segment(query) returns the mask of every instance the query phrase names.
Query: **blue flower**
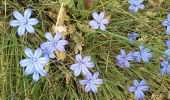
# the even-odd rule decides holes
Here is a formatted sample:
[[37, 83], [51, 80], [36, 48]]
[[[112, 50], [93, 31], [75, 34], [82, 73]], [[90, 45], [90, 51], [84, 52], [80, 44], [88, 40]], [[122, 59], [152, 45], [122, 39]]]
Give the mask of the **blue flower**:
[[35, 32], [34, 28], [32, 26], [37, 24], [39, 22], [37, 18], [30, 18], [32, 11], [30, 8], [27, 8], [24, 12], [24, 16], [19, 13], [18, 11], [14, 11], [13, 14], [13, 16], [18, 20], [13, 20], [9, 22], [9, 25], [12, 26], [18, 26], [18, 35], [21, 36], [25, 33], [25, 31], [26, 29], [29, 33], [34, 34]]
[[167, 20], [162, 22], [162, 26], [167, 26], [167, 34], [170, 35], [170, 14], [167, 15]]
[[168, 58], [168, 61], [162, 61], [161, 64], [162, 68], [163, 67], [160, 71], [160, 74], [164, 74], [165, 73], [170, 74], [170, 58]]
[[45, 57], [56, 58], [55, 54], [54, 53], [51, 48], [43, 47], [45, 45], [41, 45], [41, 49], [43, 50], [43, 53]]
[[153, 56], [150, 52], [150, 49], [146, 48], [145, 48], [142, 46], [138, 47], [140, 48], [140, 51], [137, 51], [133, 53], [134, 57], [136, 57], [136, 62], [140, 62], [141, 60], [141, 59], [146, 63], [148, 63], [150, 58], [154, 57]]
[[147, 80], [142, 80], [139, 84], [137, 80], [134, 80], [134, 86], [129, 87], [129, 91], [131, 92], [135, 92], [135, 98], [138, 100], [139, 99], [143, 99], [144, 98], [144, 94], [143, 91], [145, 91], [149, 90], [149, 87], [145, 85], [146, 81]]
[[163, 54], [164, 57], [169, 56], [170, 56], [170, 40], [166, 40], [165, 43], [166, 41], [166, 46], [168, 47], [168, 51], [167, 49]]
[[109, 22], [109, 20], [108, 19], [104, 19], [104, 12], [102, 12], [99, 14], [98, 15], [95, 11], [92, 15], [94, 19], [95, 20], [90, 21], [89, 24], [93, 29], [99, 29], [100, 27], [101, 30], [106, 31], [105, 23], [106, 24], [110, 23]]
[[27, 75], [29, 75], [33, 73], [33, 80], [38, 81], [39, 77], [39, 73], [41, 76], [44, 76], [48, 73], [43, 69], [45, 66], [49, 61], [50, 60], [46, 57], [41, 57], [42, 53], [42, 50], [39, 48], [36, 49], [34, 53], [34, 55], [30, 48], [26, 48], [25, 51], [25, 55], [26, 53], [27, 58], [20, 61], [20, 65], [23, 67], [26, 67], [24, 74]]
[[62, 35], [61, 34], [60, 32], [57, 32], [54, 37], [53, 39], [53, 36], [50, 34], [52, 33], [47, 32], [46, 34], [45, 32], [45, 37], [46, 37], [48, 41], [41, 44], [42, 49], [43, 48], [46, 48], [46, 50], [51, 50], [47, 52], [49, 52], [49, 55], [53, 53], [51, 52], [58, 51], [64, 52], [65, 50], [64, 46], [69, 43], [68, 42], [67, 40], [60, 40]]
[[140, 36], [136, 33], [134, 33], [132, 34], [128, 33], [128, 37], [130, 41], [130, 44], [133, 45], [134, 45], [134, 41], [138, 39], [139, 37]]
[[97, 89], [96, 85], [99, 85], [103, 83], [103, 80], [102, 79], [98, 79], [99, 73], [97, 70], [93, 75], [92, 77], [92, 74], [88, 74], [90, 75], [86, 76], [88, 78], [85, 80], [81, 80], [78, 82], [82, 85], [85, 85], [86, 83], [85, 92], [89, 92], [91, 90], [95, 93], [97, 93]]
[[135, 13], [139, 11], [138, 10], [139, 8], [144, 9], [146, 7], [142, 4], [144, 0], [128, 0], [128, 1], [131, 5], [129, 8], [129, 10], [135, 12]]
[[89, 56], [87, 56], [83, 58], [82, 57], [79, 53], [78, 55], [77, 53], [76, 58], [77, 63], [70, 66], [70, 69], [74, 71], [74, 75], [77, 76], [79, 76], [81, 72], [85, 75], [87, 75], [91, 74], [89, 70], [88, 69], [88, 68], [92, 68], [96, 65], [91, 61], [91, 57]]
[[123, 67], [130, 68], [130, 64], [129, 61], [132, 61], [134, 59], [133, 54], [133, 52], [130, 52], [127, 56], [125, 50], [121, 49], [121, 51], [120, 49], [121, 55], [119, 55], [116, 57], [118, 61], [117, 64], [118, 66]]

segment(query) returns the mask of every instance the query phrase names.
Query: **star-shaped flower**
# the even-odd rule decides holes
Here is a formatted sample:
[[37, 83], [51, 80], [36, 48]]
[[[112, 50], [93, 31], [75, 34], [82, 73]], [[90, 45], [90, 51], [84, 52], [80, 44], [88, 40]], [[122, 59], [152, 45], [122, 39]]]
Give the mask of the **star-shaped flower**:
[[165, 73], [170, 74], [170, 58], [168, 58], [168, 61], [162, 61], [161, 64], [162, 68], [163, 67], [160, 71], [160, 74], [164, 74]]
[[90, 21], [89, 24], [93, 29], [99, 29], [100, 27], [101, 30], [106, 31], [105, 23], [106, 24], [110, 23], [109, 22], [109, 20], [108, 19], [104, 19], [104, 12], [102, 12], [99, 14], [98, 15], [95, 11], [92, 15], [94, 19], [95, 20]]
[[143, 99], [144, 97], [144, 93], [142, 92], [149, 90], [149, 87], [147, 86], [145, 86], [146, 80], [142, 80], [139, 84], [137, 80], [134, 80], [134, 86], [129, 87], [129, 91], [131, 92], [135, 92], [135, 98], [138, 100], [139, 99]]
[[69, 43], [68, 42], [67, 40], [60, 40], [62, 35], [61, 34], [60, 32], [57, 32], [54, 37], [53, 39], [53, 35], [52, 37], [51, 33], [48, 32], [44, 34], [46, 35], [45, 36], [48, 40], [48, 41], [41, 44], [41, 47], [46, 48], [46, 50], [51, 50], [49, 52], [51, 55], [51, 52], [58, 51], [64, 52], [65, 50], [64, 46]]
[[79, 53], [78, 55], [77, 53], [76, 58], [77, 63], [70, 66], [70, 69], [74, 71], [74, 75], [77, 76], [79, 76], [81, 72], [85, 75], [87, 75], [91, 74], [89, 70], [88, 69], [88, 68], [92, 68], [96, 65], [91, 61], [91, 57], [89, 56], [87, 56], [83, 58], [82, 57]]
[[85, 85], [86, 83], [85, 92], [89, 92], [91, 90], [95, 93], [97, 93], [97, 89], [96, 85], [99, 85], [103, 83], [103, 80], [102, 79], [98, 79], [99, 73], [97, 70], [93, 75], [93, 77], [90, 73], [87, 77], [86, 75], [87, 79], [85, 80], [81, 80], [78, 82], [82, 85]]
[[13, 14], [13, 16], [18, 20], [13, 20], [9, 22], [9, 25], [12, 26], [18, 26], [18, 35], [20, 36], [24, 35], [26, 29], [29, 33], [34, 34], [35, 32], [35, 31], [33, 27], [32, 26], [37, 24], [39, 22], [37, 18], [30, 18], [32, 11], [30, 8], [27, 8], [24, 12], [24, 16], [19, 13], [18, 11], [14, 11]]
[[140, 36], [136, 33], [131, 33], [133, 34], [128, 33], [128, 37], [130, 41], [130, 45], [134, 45], [134, 41], [136, 41], [139, 37]]
[[128, 3], [132, 4], [131, 5], [129, 8], [129, 10], [135, 12], [135, 13], [139, 11], [138, 10], [139, 8], [144, 9], [146, 7], [142, 4], [144, 0], [128, 0]]
[[39, 78], [39, 74], [42, 76], [44, 76], [48, 73], [43, 69], [45, 66], [49, 61], [50, 60], [46, 57], [41, 57], [42, 55], [42, 50], [39, 48], [36, 49], [34, 53], [34, 55], [30, 48], [26, 48], [25, 51], [25, 55], [26, 53], [27, 58], [20, 61], [20, 65], [23, 67], [26, 67], [24, 74], [27, 75], [29, 75], [33, 73], [33, 80], [37, 81]]
[[167, 20], [166, 20], [162, 22], [162, 26], [166, 26], [167, 28], [167, 34], [170, 35], [170, 14], [167, 15]]
[[118, 61], [117, 64], [118, 66], [123, 67], [130, 68], [130, 64], [129, 61], [131, 61], [135, 58], [133, 58], [133, 54], [131, 51], [127, 56], [125, 50], [121, 49], [121, 51], [120, 49], [121, 55], [119, 55], [116, 57]]
[[150, 53], [150, 49], [146, 48], [142, 47], [144, 46], [139, 46], [140, 50], [141, 51], [137, 51], [133, 53], [133, 56], [136, 57], [136, 62], [140, 62], [142, 58], [142, 60], [146, 63], [149, 63], [149, 59], [153, 57], [154, 56]]

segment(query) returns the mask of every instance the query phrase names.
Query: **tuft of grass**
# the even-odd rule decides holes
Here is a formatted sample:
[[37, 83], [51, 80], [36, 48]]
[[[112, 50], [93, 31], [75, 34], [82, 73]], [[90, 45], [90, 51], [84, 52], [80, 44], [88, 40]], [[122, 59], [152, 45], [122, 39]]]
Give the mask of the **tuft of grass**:
[[[165, 45], [164, 40], [169, 38], [164, 28], [159, 24], [166, 19], [166, 14], [170, 11], [169, 4], [170, 6], [170, 1], [166, 0], [158, 7], [154, 7], [150, 6], [149, 2], [145, 1], [146, 9], [137, 13], [132, 13], [127, 10], [129, 5], [126, 0], [95, 0], [98, 2], [95, 6], [88, 10], [81, 6], [82, 2], [77, 4], [69, 5], [67, 14], [70, 18], [66, 24], [68, 26], [70, 25], [75, 27], [76, 32], [81, 33], [84, 39], [84, 45], [81, 53], [83, 56], [90, 55], [97, 66], [90, 71], [94, 72], [99, 69], [100, 73], [100, 78], [104, 79], [104, 84], [98, 87], [98, 93], [96, 94], [91, 92], [87, 93], [83, 92], [84, 87], [77, 82], [84, 77], [82, 76], [78, 78], [73, 76], [73, 72], [69, 68], [69, 66], [74, 63], [74, 56], [75, 41], [73, 41], [73, 34], [67, 37], [69, 44], [66, 48], [66, 52], [67, 58], [59, 64], [54, 59], [52, 62], [47, 76], [43, 77], [42, 76], [38, 82], [33, 81], [31, 76], [23, 76], [24, 69], [19, 66], [19, 61], [24, 58], [24, 51], [26, 47], [36, 49], [44, 41], [46, 41], [44, 37], [45, 32], [51, 30], [51, 26], [56, 23], [58, 14], [60, 7], [58, 0], [26, 0], [28, 1], [20, 0], [5, 0], [0, 2], [0, 72], [0, 100], [12, 99], [41, 100], [62, 100], [60, 99], [69, 100], [87, 100], [91, 99], [102, 100], [130, 100], [134, 98], [134, 94], [128, 91], [128, 87], [133, 84], [133, 79], [139, 79], [137, 80], [146, 79], [147, 81], [147, 85], [150, 86], [150, 90], [145, 93], [147, 99], [155, 98], [154, 95], [160, 95], [168, 99], [170, 88], [170, 81], [167, 75], [159, 75], [160, 65], [160, 58], [163, 51], [167, 49]], [[9, 21], [13, 19], [12, 13], [15, 9], [21, 12], [28, 7], [33, 8], [33, 17], [38, 17], [40, 23], [35, 28], [37, 34], [31, 35], [26, 33], [24, 36], [20, 37], [17, 34], [17, 28], [11, 27], [8, 26]], [[116, 66], [116, 55], [120, 54], [120, 49], [125, 49], [126, 52], [138, 50], [138, 46], [142, 44], [151, 49], [154, 57], [149, 64], [139, 63], [131, 63], [131, 67], [129, 70]], [[89, 31], [89, 28], [85, 29], [78, 26], [83, 25], [88, 26], [88, 22], [92, 19], [91, 15], [93, 11], [105, 11], [107, 16], [107, 17], [111, 16], [110, 22], [107, 26], [107, 32], [97, 31]], [[139, 41], [137, 41], [134, 47], [130, 47], [128, 37], [127, 39], [127, 33], [135, 32], [139, 33], [141, 37]]]

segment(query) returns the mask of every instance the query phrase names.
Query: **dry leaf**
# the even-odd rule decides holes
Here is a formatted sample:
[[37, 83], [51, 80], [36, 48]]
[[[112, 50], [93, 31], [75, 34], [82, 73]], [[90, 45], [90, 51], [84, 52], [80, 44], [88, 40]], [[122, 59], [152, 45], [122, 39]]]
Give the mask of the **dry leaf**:
[[45, 67], [45, 71], [47, 71], [48, 73], [50, 66], [50, 64], [47, 64]]
[[85, 0], [85, 5], [87, 9], [88, 9], [92, 8], [93, 4], [94, 4], [95, 0]]
[[164, 95], [160, 94], [159, 95], [157, 94], [153, 94], [152, 93], [151, 100], [166, 100]]
[[159, 7], [164, 0], [148, 0], [151, 6], [155, 7]]
[[80, 30], [84, 32], [94, 32], [96, 31], [92, 29], [87, 25], [82, 24], [78, 23], [77, 25], [79, 29]]
[[76, 44], [74, 49], [75, 53], [75, 54], [79, 52], [80, 51], [82, 51], [82, 46], [84, 46], [84, 38], [83, 38], [81, 33], [75, 32], [73, 35], [73, 40], [74, 40]]
[[58, 60], [63, 60], [67, 57], [66, 56], [65, 52], [56, 51], [55, 53], [57, 57]]
[[66, 72], [65, 73], [66, 77], [65, 75], [66, 79], [66, 85], [69, 85], [71, 77], [70, 73]]
[[54, 33], [55, 32], [61, 32], [62, 34], [62, 39], [65, 39], [68, 34], [69, 36], [69, 33], [68, 33], [66, 28], [62, 26], [53, 26]]

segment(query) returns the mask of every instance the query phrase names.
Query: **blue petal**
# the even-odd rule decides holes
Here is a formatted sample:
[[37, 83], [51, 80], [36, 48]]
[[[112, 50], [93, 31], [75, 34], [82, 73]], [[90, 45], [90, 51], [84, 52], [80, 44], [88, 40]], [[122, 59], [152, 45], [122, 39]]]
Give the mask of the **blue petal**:
[[71, 70], [75, 70], [79, 69], [80, 65], [79, 67], [79, 64], [72, 64], [70, 67]]
[[143, 79], [139, 84], [140, 86], [145, 85], [146, 81], [146, 80]]
[[139, 57], [140, 56], [140, 52], [138, 51], [134, 52], [133, 53], [134, 58], [135, 57]]
[[136, 62], [140, 62], [141, 61], [141, 57], [139, 55], [136, 59]]
[[132, 61], [134, 60], [134, 55], [133, 57], [134, 52], [130, 52], [129, 54], [128, 52], [127, 59], [127, 60]]
[[138, 0], [138, 4], [140, 4], [144, 2], [144, 0]]
[[128, 0], [128, 3], [133, 4], [134, 3], [133, 0]]
[[135, 6], [131, 5], [132, 6], [129, 6], [128, 10], [133, 11]]
[[53, 50], [54, 52], [54, 47], [53, 49], [54, 46], [52, 42], [44, 42], [41, 44], [41, 48], [45, 49], [46, 48], [53, 48], [52, 52]]
[[95, 66], [94, 62], [87, 62], [89, 63], [85, 63], [87, 67], [92, 68]]
[[162, 24], [162, 26], [168, 26], [168, 21], [164, 21], [160, 24]]
[[84, 56], [83, 62], [86, 63], [90, 62], [91, 61], [91, 57], [90, 56], [86, 56], [85, 58]]
[[162, 67], [167, 67], [168, 66], [168, 62], [164, 61], [162, 61], [161, 64]]
[[88, 84], [89, 81], [87, 80], [80, 80], [79, 82], [81, 85]]
[[33, 80], [38, 81], [39, 79], [39, 74], [36, 70], [33, 75]]
[[55, 36], [54, 35], [54, 40], [57, 41], [62, 37], [61, 32], [57, 32]]
[[45, 36], [49, 41], [53, 41], [53, 37], [50, 32], [46, 32], [45, 35]]
[[34, 58], [38, 58], [37, 59], [42, 55], [42, 49], [41, 48], [37, 48], [34, 53]]
[[142, 9], [146, 8], [145, 7], [143, 4], [139, 4], [138, 7]]
[[63, 45], [63, 46], [69, 43], [68, 42], [67, 40], [60, 40], [57, 42], [59, 45]]
[[94, 11], [92, 15], [95, 20], [98, 20], [99, 15], [95, 12]]
[[22, 25], [18, 27], [18, 35], [20, 36], [24, 35], [25, 31], [25, 27], [26, 29], [25, 25]]
[[22, 67], [25, 67], [31, 64], [31, 60], [29, 59], [24, 59], [19, 62]]
[[37, 18], [32, 18], [28, 20], [28, 24], [31, 25], [35, 25], [39, 23], [39, 22]]
[[85, 92], [89, 92], [91, 89], [91, 85], [92, 84], [88, 83], [85, 88]]
[[55, 54], [53, 53], [52, 53], [48, 56], [51, 58], [56, 58]]
[[170, 66], [168, 66], [167, 69], [167, 74], [170, 74]]
[[103, 80], [101, 79], [97, 79], [93, 80], [93, 83], [98, 84], [102, 84], [103, 82]]
[[106, 28], [104, 24], [100, 24], [100, 28], [102, 31], [106, 31]]
[[42, 57], [38, 59], [38, 62], [44, 66], [48, 64], [49, 60], [48, 57]]
[[90, 21], [89, 24], [90, 27], [91, 25], [92, 29], [98, 29], [99, 28], [99, 24], [95, 21]]
[[169, 23], [170, 21], [170, 14], [167, 14], [167, 19]]
[[77, 62], [81, 63], [82, 61], [82, 56], [79, 54], [77, 54], [76, 57], [75, 57]]
[[135, 13], [138, 12], [138, 6], [134, 6], [134, 9], [133, 10]]
[[128, 61], [124, 61], [124, 65], [126, 68], [130, 68], [130, 63]]
[[145, 91], [149, 90], [149, 87], [147, 86], [140, 86], [139, 89], [143, 91]]
[[135, 94], [136, 99], [143, 99], [144, 98], [144, 94], [141, 90], [137, 90], [136, 89]]
[[32, 74], [35, 70], [34, 64], [31, 64], [27, 66], [24, 73], [25, 75], [29, 75]]
[[30, 48], [26, 48], [25, 51], [26, 56], [30, 58], [33, 58], [33, 53], [31, 49]]
[[139, 84], [137, 80], [133, 80], [135, 86], [137, 87]]
[[86, 75], [87, 75], [91, 74], [89, 70], [84, 66], [81, 66], [83, 74]]
[[28, 20], [30, 18], [32, 11], [30, 8], [27, 8], [24, 12], [24, 18]]
[[74, 71], [74, 76], [79, 76], [81, 72], [81, 68], [79, 67], [75, 70]]
[[34, 32], [35, 34], [35, 31], [33, 27], [30, 25], [28, 24], [27, 23], [26, 28], [28, 32], [33, 34]]
[[13, 20], [9, 22], [9, 25], [12, 26], [19, 26], [23, 24], [22, 21], [17, 20]]
[[18, 11], [14, 11], [13, 14], [14, 17], [18, 20], [23, 21], [24, 19], [24, 18]]
[[97, 88], [95, 84], [91, 84], [91, 88], [94, 93], [97, 93]]
[[167, 34], [170, 35], [170, 26], [167, 26]]
[[136, 87], [132, 86], [130, 88], [129, 86], [129, 91], [132, 92], [136, 90]]
[[169, 49], [170, 47], [170, 40], [168, 40], [164, 41], [166, 42], [166, 45]]
[[170, 49], [167, 50], [162, 54], [166, 56], [170, 56]]
[[99, 74], [99, 71], [97, 71], [93, 74], [92, 78], [94, 79], [98, 78]]
[[35, 68], [38, 73], [42, 76], [44, 76], [48, 73], [43, 69], [44, 66], [37, 62], [35, 64]]
[[142, 59], [145, 63], [149, 63], [149, 62], [148, 58], [144, 55], [143, 54]]
[[109, 22], [109, 20], [107, 19], [103, 19], [101, 22], [101, 24], [108, 24]]
[[55, 46], [55, 51], [58, 51], [65, 52], [65, 49], [63, 45], [57, 44], [57, 46]]
[[160, 74], [162, 74], [166, 73], [167, 67], [165, 67], [160, 70]]
[[98, 21], [101, 21], [104, 17], [104, 12], [102, 12], [99, 14]]
[[125, 50], [121, 49], [120, 51], [122, 56], [124, 56], [125, 58], [126, 54]]

